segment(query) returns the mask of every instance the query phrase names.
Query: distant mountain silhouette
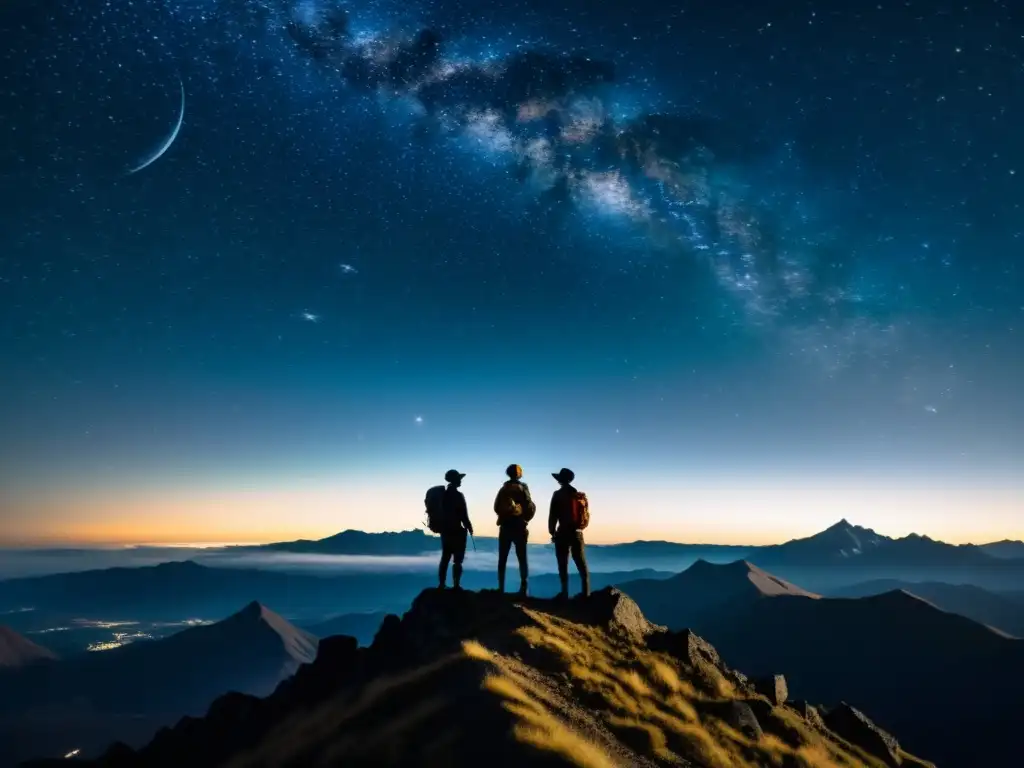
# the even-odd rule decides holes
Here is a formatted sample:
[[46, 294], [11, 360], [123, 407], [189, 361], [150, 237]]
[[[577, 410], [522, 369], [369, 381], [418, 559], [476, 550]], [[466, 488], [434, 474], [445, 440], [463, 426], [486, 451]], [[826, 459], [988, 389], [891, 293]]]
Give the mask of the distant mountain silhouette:
[[[236, 547], [231, 550], [331, 555], [366, 556], [415, 556], [437, 552], [439, 547], [439, 539], [420, 530], [369, 533], [355, 530], [347, 530], [319, 540], [300, 540], [249, 547]], [[729, 560], [745, 556], [752, 548], [743, 546], [695, 544], [660, 541], [636, 541], [609, 545], [591, 545], [587, 548], [594, 565], [599, 568], [612, 569], [634, 568], [642, 562], [658, 568], [676, 570], [701, 557], [722, 560]], [[475, 540], [476, 553], [497, 553], [498, 542], [496, 537], [477, 536]], [[529, 545], [532, 556], [553, 556], [553, 547], [545, 537]]]
[[1024, 559], [1024, 541], [1014, 540], [1003, 540], [981, 545], [980, 548], [987, 554], [993, 557], [1005, 559]]
[[856, 598], [880, 594], [896, 590], [903, 590], [926, 600], [942, 610], [961, 615], [1019, 638], [1024, 636], [1024, 605], [1008, 596], [992, 592], [972, 585], [931, 582], [914, 583], [895, 580], [875, 580], [836, 590], [828, 596]]
[[356, 530], [346, 530], [319, 540], [300, 540], [268, 544], [256, 547], [263, 550], [342, 555], [376, 555], [381, 556], [416, 555], [436, 550], [439, 546], [437, 537], [426, 534], [423, 530], [413, 530], [397, 532], [377, 532], [373, 533]]
[[763, 567], [784, 566], [823, 566], [840, 565], [854, 567], [902, 566], [982, 566], [992, 564], [993, 559], [976, 545], [952, 545], [916, 534], [896, 539], [881, 535], [870, 529], [850, 524], [844, 519], [823, 531], [807, 538], [792, 540], [782, 544], [760, 547], [752, 551], [748, 559]]
[[1010, 765], [1019, 751], [1014, 724], [1024, 718], [1024, 703], [1016, 687], [1024, 677], [1024, 644], [967, 618], [947, 612], [903, 590], [857, 599], [823, 598], [794, 594], [788, 589], [758, 589], [754, 581], [765, 583], [761, 575], [748, 580], [749, 564], [722, 566], [703, 564], [687, 578], [622, 585], [635, 596], [640, 607], [673, 629], [690, 628], [710, 640], [728, 660], [751, 674], [785, 673], [793, 694], [812, 701], [833, 701], [840, 698], [871, 713], [881, 726], [899, 734], [909, 747], [945, 766]]
[[[337, 614], [402, 610], [424, 587], [435, 583], [437, 572], [347, 572], [320, 576], [274, 570], [210, 567], [190, 561], [135, 568], [115, 568], [0, 581], [0, 610], [34, 606], [39, 612], [58, 617], [82, 617], [107, 620], [181, 620], [191, 618], [217, 620], [230, 614], [237, 606], [254, 599], [303, 624], [317, 623]], [[648, 569], [592, 574], [593, 589], [641, 577], [667, 577], [673, 574]], [[539, 574], [531, 578], [531, 590], [534, 595], [551, 596], [561, 589], [556, 574]], [[493, 587], [497, 579], [492, 571], [467, 571], [462, 582], [469, 588]], [[574, 586], [578, 583], [575, 573], [571, 576]]]
[[387, 609], [408, 604], [430, 577], [421, 574], [399, 573], [349, 573], [320, 576], [272, 570], [208, 567], [190, 560], [136, 568], [115, 568], [0, 581], [0, 609], [34, 607], [42, 611], [106, 619], [201, 618], [218, 620], [253, 599], [294, 616], [324, 617], [335, 613]]
[[56, 660], [57, 656], [51, 651], [31, 641], [8, 627], [0, 626], [0, 672], [23, 667], [43, 662]]
[[257, 603], [252, 603], [223, 622], [189, 629], [161, 640], [139, 641], [113, 650], [83, 654], [41, 666], [28, 667], [2, 677], [0, 705], [0, 762], [42, 754], [63, 755], [74, 749], [96, 750], [118, 737], [138, 744], [151, 736], [159, 725], [174, 721], [183, 715], [203, 713], [214, 698], [230, 690], [267, 696], [281, 680], [293, 674], [299, 665], [315, 659], [317, 639]]
[[781, 595], [800, 596], [817, 599], [818, 596], [788, 582], [779, 579], [746, 561], [738, 561], [727, 564], [714, 564], [700, 560], [685, 571], [665, 580], [640, 579], [621, 582], [618, 587], [635, 599], [649, 618], [657, 623], [677, 628], [698, 626], [702, 620], [716, 619], [722, 611], [731, 612], [765, 597]]
[[[759, 546], [708, 545], [658, 541], [638, 541], [615, 544], [588, 546], [596, 570], [627, 570], [646, 565], [663, 570], [681, 570], [697, 559], [723, 563], [743, 558], [758, 565], [781, 570], [793, 569], [828, 568], [839, 565], [850, 571], [861, 569], [871, 572], [859, 578], [853, 573], [854, 581], [882, 577], [907, 578], [912, 569], [956, 568], [982, 570], [965, 576], [963, 580], [989, 587], [1005, 588], [1001, 581], [1008, 578], [1015, 585], [1024, 586], [1024, 542], [997, 542], [981, 546], [948, 544], [919, 534], [893, 538], [850, 523], [844, 519], [815, 535], [775, 545]], [[413, 556], [436, 552], [438, 539], [419, 530], [379, 533], [348, 530], [320, 540], [301, 540], [240, 549], [247, 551], [308, 553], [342, 555]], [[497, 547], [497, 539], [477, 537], [477, 552], [494, 554]], [[552, 546], [546, 540], [529, 545], [535, 557], [549, 555]], [[1021, 559], [1015, 565], [1005, 562], [1012, 557]], [[813, 581], [816, 574], [802, 574]]]
[[99, 760], [85, 765], [119, 768], [308, 765], [379, 766], [519, 767], [688, 765], [697, 768], [748, 768], [763, 765], [925, 766], [859, 712], [843, 704], [823, 712], [802, 703], [788, 704], [783, 678], [753, 682], [724, 664], [713, 647], [691, 632], [673, 633], [649, 623], [631, 599], [614, 589], [599, 591], [586, 601], [516, 600], [491, 592], [479, 593], [429, 590], [422, 593], [403, 617], [388, 616], [370, 648], [358, 649], [353, 638], [337, 637], [322, 641], [317, 658], [264, 700], [232, 693], [215, 701], [204, 719], [186, 718], [138, 751], [116, 744]]

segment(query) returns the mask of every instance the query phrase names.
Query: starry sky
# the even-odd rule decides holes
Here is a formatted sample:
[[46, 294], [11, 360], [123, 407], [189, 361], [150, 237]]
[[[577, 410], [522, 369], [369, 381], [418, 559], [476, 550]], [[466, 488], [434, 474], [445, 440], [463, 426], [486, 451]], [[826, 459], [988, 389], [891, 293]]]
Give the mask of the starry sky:
[[8, 2], [0, 8], [0, 473], [0, 544], [255, 542], [328, 535], [342, 529], [397, 530], [421, 526], [423, 490], [458, 467], [479, 533], [494, 533], [490, 503], [509, 462], [518, 462], [540, 500], [556, 487], [549, 473], [568, 465], [592, 500], [591, 541], [649, 539], [758, 544], [813, 533], [843, 517], [892, 536], [917, 531], [955, 542], [1024, 537], [1024, 161], [1024, 12], [1010, 0], [655, 2], [229, 0]]

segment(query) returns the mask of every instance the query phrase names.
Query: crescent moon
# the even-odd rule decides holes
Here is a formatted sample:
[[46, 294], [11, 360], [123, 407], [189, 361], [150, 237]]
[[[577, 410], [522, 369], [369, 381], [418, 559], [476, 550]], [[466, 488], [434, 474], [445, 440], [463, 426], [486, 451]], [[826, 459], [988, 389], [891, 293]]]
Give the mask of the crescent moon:
[[128, 171], [128, 176], [143, 170], [157, 161], [169, 150], [179, 135], [183, 122], [185, 110], [185, 93], [183, 84], [179, 79], [180, 93], [181, 99], [180, 104], [179, 115], [176, 123], [173, 129], [161, 145], [140, 164]]

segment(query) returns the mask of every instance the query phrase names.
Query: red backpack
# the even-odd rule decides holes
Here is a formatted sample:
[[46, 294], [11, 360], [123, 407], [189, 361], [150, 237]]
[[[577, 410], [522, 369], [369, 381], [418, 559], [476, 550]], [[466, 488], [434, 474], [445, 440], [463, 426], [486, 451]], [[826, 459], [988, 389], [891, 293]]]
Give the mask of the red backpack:
[[580, 491], [577, 491], [570, 496], [569, 507], [572, 525], [575, 530], [582, 530], [586, 529], [590, 522], [589, 503], [586, 494]]

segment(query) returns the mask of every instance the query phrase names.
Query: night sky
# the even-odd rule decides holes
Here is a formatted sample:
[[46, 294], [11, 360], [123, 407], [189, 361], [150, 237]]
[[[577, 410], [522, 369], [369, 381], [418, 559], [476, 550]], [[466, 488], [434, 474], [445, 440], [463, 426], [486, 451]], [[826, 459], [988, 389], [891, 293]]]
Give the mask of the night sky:
[[[917, 531], [954, 542], [1024, 537], [1024, 11], [1015, 0], [623, 2], [523, 0], [335, 3], [331, 0], [194, 0], [162, 1], [6, 0], [0, 14], [0, 543], [252, 542], [328, 535], [342, 529], [399, 530], [421, 525], [423, 491], [452, 466], [468, 474], [464, 485], [478, 532], [494, 532], [490, 503], [509, 462], [519, 462], [542, 506], [555, 485], [549, 473], [568, 465], [592, 500], [591, 541], [643, 539], [759, 543], [812, 533], [843, 517], [891, 535]], [[184, 90], [182, 129], [164, 155], [144, 169], [176, 127]]]

